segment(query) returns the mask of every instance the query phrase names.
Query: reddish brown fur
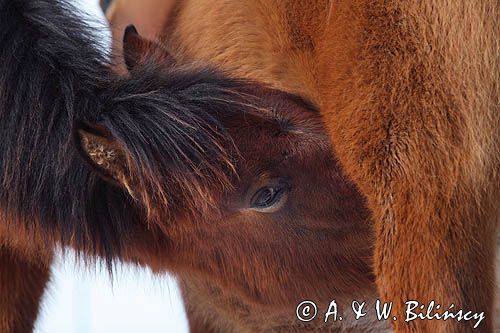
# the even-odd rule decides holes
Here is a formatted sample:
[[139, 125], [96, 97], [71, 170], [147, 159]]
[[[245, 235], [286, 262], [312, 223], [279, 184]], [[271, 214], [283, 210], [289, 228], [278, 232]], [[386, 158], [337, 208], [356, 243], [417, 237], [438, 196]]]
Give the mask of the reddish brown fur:
[[[425, 302], [431, 299], [477, 311], [486, 311], [487, 321], [481, 325], [481, 331], [492, 331], [495, 239], [498, 231], [497, 191], [499, 108], [499, 6], [497, 1], [454, 1], [434, 3], [415, 1], [315, 1], [197, 1], [179, 1], [162, 34], [179, 59], [208, 61], [223, 67], [235, 76], [252, 78], [312, 99], [320, 106], [340, 162], [368, 200], [376, 228], [375, 265], [378, 287], [384, 299], [397, 301], [397, 313], [402, 317], [400, 301], [412, 298]], [[394, 323], [397, 331], [470, 331], [470, 323], [417, 321], [409, 325], [400, 320]]]
[[10, 246], [0, 245], [0, 331], [8, 333], [22, 333], [31, 332], [38, 314], [39, 306], [46, 285], [49, 279], [50, 273], [50, 255], [46, 254], [31, 253], [27, 255], [25, 246], [22, 253]]

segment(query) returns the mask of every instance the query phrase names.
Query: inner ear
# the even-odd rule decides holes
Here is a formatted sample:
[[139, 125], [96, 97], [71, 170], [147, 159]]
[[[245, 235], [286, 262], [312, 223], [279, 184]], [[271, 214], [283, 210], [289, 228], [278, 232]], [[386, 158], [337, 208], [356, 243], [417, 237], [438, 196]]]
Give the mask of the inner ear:
[[129, 71], [133, 70], [139, 63], [149, 60], [153, 60], [169, 67], [174, 65], [175, 61], [168, 51], [162, 46], [155, 42], [142, 37], [138, 32], [134, 25], [128, 25], [125, 30], [123, 40], [123, 55], [126, 66]]
[[131, 181], [127, 158], [124, 148], [116, 140], [107, 129], [99, 125], [90, 125], [81, 123], [75, 127], [75, 140], [81, 154], [88, 164], [96, 170], [100, 177], [117, 186], [125, 187], [129, 193], [133, 196], [133, 192], [130, 186]]

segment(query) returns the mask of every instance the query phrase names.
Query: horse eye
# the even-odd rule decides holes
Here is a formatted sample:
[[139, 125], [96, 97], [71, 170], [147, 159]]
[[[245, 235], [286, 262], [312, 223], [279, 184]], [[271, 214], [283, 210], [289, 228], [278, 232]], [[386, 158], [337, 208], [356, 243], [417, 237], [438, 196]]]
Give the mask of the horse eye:
[[250, 208], [262, 212], [274, 212], [278, 210], [283, 205], [286, 200], [288, 189], [286, 186], [280, 184], [275, 186], [266, 186], [261, 188], [255, 192], [250, 201]]

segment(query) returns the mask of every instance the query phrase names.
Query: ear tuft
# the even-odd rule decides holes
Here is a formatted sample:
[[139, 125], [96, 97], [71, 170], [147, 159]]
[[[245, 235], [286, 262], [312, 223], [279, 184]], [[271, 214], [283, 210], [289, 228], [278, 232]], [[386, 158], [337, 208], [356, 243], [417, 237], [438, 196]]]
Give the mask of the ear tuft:
[[125, 187], [131, 196], [135, 198], [134, 193], [130, 186], [131, 181], [128, 170], [128, 165], [125, 153], [122, 147], [104, 130], [98, 127], [92, 128], [80, 127], [77, 131], [77, 138], [79, 145], [81, 151], [87, 161], [99, 174], [104, 179], [119, 186]]
[[[82, 147], [87, 154], [90, 159], [100, 168], [102, 168], [108, 171], [112, 171], [114, 169], [114, 165], [118, 159], [118, 154], [117, 150], [113, 147], [112, 143], [101, 137], [99, 137], [89, 133], [83, 133], [81, 130], [79, 134], [80, 134]], [[116, 175], [116, 172], [112, 172], [112, 173]]]

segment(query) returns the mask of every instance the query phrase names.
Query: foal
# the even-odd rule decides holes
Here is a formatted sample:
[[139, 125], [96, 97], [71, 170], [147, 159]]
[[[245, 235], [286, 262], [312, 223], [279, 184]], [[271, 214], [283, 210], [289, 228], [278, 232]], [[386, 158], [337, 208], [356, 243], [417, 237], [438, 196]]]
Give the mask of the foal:
[[[352, 297], [358, 296], [371, 303], [376, 298], [369, 260], [372, 240], [368, 213], [358, 192], [345, 177], [331, 154], [331, 147], [317, 110], [309, 103], [298, 97], [248, 82], [220, 78], [216, 72], [208, 72], [214, 85], [209, 87], [197, 78], [186, 84], [175, 77], [184, 70], [164, 49], [142, 38], [130, 26], [125, 35], [124, 51], [131, 78], [147, 78], [143, 88], [135, 86], [136, 94], [163, 103], [154, 114], [142, 111], [130, 119], [121, 116], [122, 124], [147, 122], [143, 136], [161, 131], [171, 135], [171, 139], [150, 147], [149, 156], [144, 156], [145, 143], [133, 137], [105, 116], [96, 123], [86, 123], [78, 128], [78, 141], [88, 161], [102, 177], [127, 189], [130, 195], [145, 205], [151, 223], [158, 224], [169, 243], [155, 259], [159, 269], [175, 273], [180, 282], [192, 332], [301, 332], [305, 330], [342, 331], [380, 331], [387, 324], [375, 321], [373, 312], [359, 322], [354, 321], [351, 306]], [[334, 322], [321, 319], [306, 324], [296, 318], [295, 307], [307, 298], [313, 298], [324, 313], [333, 298], [342, 310], [343, 321]], [[205, 137], [187, 127], [177, 127], [181, 124], [203, 124]], [[176, 122], [159, 126], [155, 118], [165, 113]], [[193, 90], [210, 91], [209, 97], [196, 95]], [[203, 147], [217, 147], [220, 151], [205, 152]], [[168, 86], [180, 93], [162, 93]]]
[[[318, 112], [310, 103], [296, 96], [253, 83], [230, 78], [209, 67], [178, 66], [160, 47], [143, 57], [144, 42], [130, 29], [127, 41], [130, 76], [118, 77], [110, 73], [107, 61], [97, 50], [86, 27], [76, 18], [62, 1], [36, 0], [0, 1], [0, 200], [1, 210], [0, 237], [2, 244], [0, 327], [1, 332], [27, 332], [31, 330], [41, 295], [47, 279], [51, 251], [55, 243], [73, 246], [81, 253], [104, 256], [108, 261], [125, 260], [148, 266], [157, 271], [169, 271], [180, 276], [192, 332], [252, 332], [256, 331], [299, 332], [309, 329], [356, 331], [376, 330], [385, 323], [374, 324], [373, 318], [355, 322], [349, 312], [351, 295], [360, 295], [370, 302], [376, 297], [370, 265], [371, 235], [368, 212], [358, 191], [344, 176], [334, 158]], [[345, 320], [300, 322], [295, 317], [295, 306], [305, 298], [314, 298], [322, 313], [334, 297]]]

